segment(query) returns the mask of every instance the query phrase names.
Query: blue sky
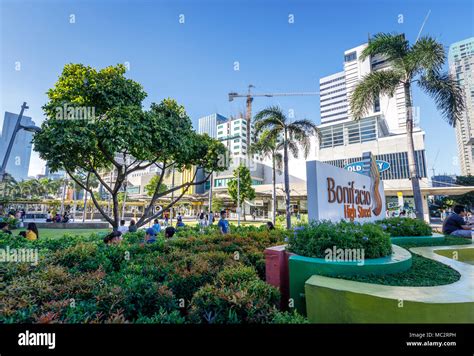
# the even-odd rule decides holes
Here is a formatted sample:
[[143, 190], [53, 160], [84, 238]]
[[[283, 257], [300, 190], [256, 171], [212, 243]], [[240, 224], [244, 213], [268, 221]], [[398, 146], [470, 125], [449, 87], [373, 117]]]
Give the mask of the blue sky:
[[[39, 125], [43, 119], [42, 105], [47, 101], [45, 93], [55, 82], [65, 63], [78, 62], [100, 68], [113, 64], [129, 62], [128, 76], [141, 83], [148, 94], [145, 106], [171, 96], [183, 104], [196, 126], [198, 118], [214, 112], [229, 115], [245, 110], [245, 100], [228, 101], [227, 93], [231, 91], [245, 92], [248, 84], [256, 85], [255, 92], [318, 91], [318, 78], [342, 70], [343, 51], [366, 42], [369, 34], [380, 32], [404, 32], [411, 41], [415, 40], [424, 18], [430, 9], [431, 13], [422, 33], [434, 36], [447, 47], [452, 43], [474, 35], [474, 6], [472, 0], [416, 1], [412, 0], [312, 1], [287, 0], [283, 1], [189, 1], [121, 1], [115, 0], [93, 1], [44, 1], [0, 0], [0, 46], [1, 50], [0, 75], [0, 109], [2, 122], [4, 111], [18, 112], [22, 102], [27, 101], [30, 108], [27, 112]], [[454, 132], [442, 119], [429, 98], [414, 90], [414, 104], [420, 107], [421, 125], [426, 132], [427, 165], [438, 172], [459, 173]], [[320, 123], [319, 97], [255, 98], [253, 111], [275, 104], [294, 111], [297, 118], [305, 117]], [[30, 174], [42, 173], [43, 164], [33, 152]], [[294, 24], [287, 22], [291, 13], [294, 17]], [[15, 70], [15, 62], [20, 62], [21, 70]], [[239, 71], [234, 70], [234, 62], [239, 62]], [[75, 23], [70, 23], [71, 15], [75, 16]], [[404, 21], [399, 24], [400, 14]]]

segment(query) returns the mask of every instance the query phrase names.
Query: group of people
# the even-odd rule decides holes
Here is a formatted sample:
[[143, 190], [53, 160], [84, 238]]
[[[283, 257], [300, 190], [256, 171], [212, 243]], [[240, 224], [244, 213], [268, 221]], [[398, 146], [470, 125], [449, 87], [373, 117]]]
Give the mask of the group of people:
[[212, 225], [215, 221], [215, 215], [212, 210], [211, 212], [210, 210], [209, 214], [205, 213], [202, 211], [197, 215], [197, 219], [199, 223], [199, 225], [203, 227]]
[[70, 220], [69, 215], [67, 211], [64, 212], [62, 216], [61, 215], [61, 214], [48, 211], [47, 213], [46, 222], [65, 223], [66, 223]]
[[[22, 231], [18, 234], [28, 240], [33, 241], [38, 240], [39, 236], [39, 232], [36, 224], [32, 222], [31, 222], [29, 223], [28, 223], [26, 231]], [[13, 233], [9, 230], [9, 226], [7, 222], [0, 222], [0, 232], [3, 233], [11, 235]]]

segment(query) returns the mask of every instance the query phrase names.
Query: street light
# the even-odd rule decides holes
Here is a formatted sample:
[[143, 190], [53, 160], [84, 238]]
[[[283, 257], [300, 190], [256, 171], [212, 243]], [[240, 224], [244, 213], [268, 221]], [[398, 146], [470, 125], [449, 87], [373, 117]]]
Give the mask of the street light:
[[25, 102], [21, 105], [21, 110], [16, 123], [5, 154], [2, 164], [0, 168], [0, 182], [2, 182], [4, 178], [8, 161], [16, 136], [17, 132], [21, 129], [23, 129], [29, 132], [38, 132], [42, 130], [40, 128], [33, 125], [22, 125], [21, 122], [23, 116], [24, 110], [28, 109], [27, 103]]
[[238, 226], [240, 226], [240, 215], [241, 211], [240, 202], [240, 166], [238, 169], [237, 192], [237, 200], [238, 198], [237, 206], [238, 204], [237, 210], [238, 222]]

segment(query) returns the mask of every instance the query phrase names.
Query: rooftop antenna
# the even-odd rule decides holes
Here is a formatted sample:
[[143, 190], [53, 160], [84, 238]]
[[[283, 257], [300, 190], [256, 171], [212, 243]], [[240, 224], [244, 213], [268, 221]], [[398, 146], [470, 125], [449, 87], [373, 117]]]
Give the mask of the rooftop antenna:
[[419, 40], [420, 36], [425, 25], [428, 19], [431, 12], [431, 10], [430, 8], [426, 16], [418, 33], [415, 43]]

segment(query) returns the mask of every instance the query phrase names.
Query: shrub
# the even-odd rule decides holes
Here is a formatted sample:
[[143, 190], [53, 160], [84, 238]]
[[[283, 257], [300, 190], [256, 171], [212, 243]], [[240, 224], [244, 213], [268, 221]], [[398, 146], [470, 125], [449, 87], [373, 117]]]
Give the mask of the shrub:
[[243, 323], [266, 323], [270, 322], [279, 301], [279, 291], [275, 288], [259, 280], [253, 280], [227, 286], [207, 285], [199, 289], [195, 294], [192, 300], [189, 316], [190, 321], [196, 323], [224, 324]]
[[169, 312], [162, 308], [160, 308], [159, 312], [149, 317], [142, 316], [138, 318], [135, 322], [141, 324], [185, 324], [185, 318], [177, 311], [173, 311]]
[[256, 271], [251, 267], [244, 266], [240, 266], [235, 268], [226, 268], [217, 275], [217, 283], [220, 285], [230, 285], [238, 283], [246, 282], [258, 279]]
[[275, 313], [273, 318], [272, 321], [273, 324], [307, 324], [309, 323], [307, 319], [303, 316], [299, 314], [298, 314], [295, 309], [292, 313], [290, 312], [281, 312], [279, 311]]
[[377, 224], [381, 226], [383, 230], [390, 234], [390, 236], [394, 237], [407, 236], [432, 236], [432, 230], [428, 223], [427, 224], [424, 220], [408, 218], [392, 217], [394, 218], [387, 218], [383, 220], [377, 221]]
[[[253, 323], [273, 322], [279, 297], [279, 292], [259, 279], [265, 277], [264, 248], [283, 243], [287, 233], [281, 230], [269, 231], [261, 227], [233, 227], [231, 235], [221, 235], [215, 226], [201, 231], [193, 227], [181, 230], [180, 234], [185, 236], [166, 240], [160, 237], [156, 243], [143, 246], [139, 244], [143, 239], [143, 231], [125, 234], [122, 243], [118, 245], [104, 245], [101, 235], [78, 236], [69, 234], [56, 238], [46, 238], [35, 241], [0, 234], [0, 247], [21, 248], [39, 248], [40, 264], [12, 263], [0, 264], [0, 281], [2, 288], [0, 299], [0, 323], [180, 323], [184, 322]], [[187, 300], [187, 309], [177, 307], [180, 298]], [[210, 288], [217, 291], [216, 298], [204, 292]], [[208, 310], [218, 312], [216, 317], [209, 316]]]
[[189, 317], [192, 322], [201, 323], [223, 324], [242, 323], [268, 323], [276, 311], [276, 307], [279, 302], [280, 295], [277, 289], [258, 279], [256, 271], [250, 267], [241, 267], [234, 269], [226, 268], [218, 276], [215, 284], [210, 284], [203, 287], [198, 290], [193, 297], [190, 310]]
[[151, 316], [159, 312], [161, 308], [168, 311], [171, 311], [177, 308], [177, 303], [171, 290], [164, 285], [160, 285], [149, 278], [137, 275], [117, 276], [115, 285], [121, 287], [115, 290], [123, 296], [118, 304], [117, 308], [123, 309], [123, 313], [126, 318], [130, 320], [143, 316]]
[[299, 255], [310, 257], [324, 258], [326, 254], [326, 250], [335, 248], [348, 249], [363, 249], [365, 258], [375, 258], [387, 256], [392, 252], [390, 239], [388, 234], [384, 232], [379, 225], [368, 223], [362, 224], [342, 221], [338, 223], [334, 223], [329, 221], [321, 221], [312, 223], [300, 227], [289, 239], [288, 244], [288, 250]]

